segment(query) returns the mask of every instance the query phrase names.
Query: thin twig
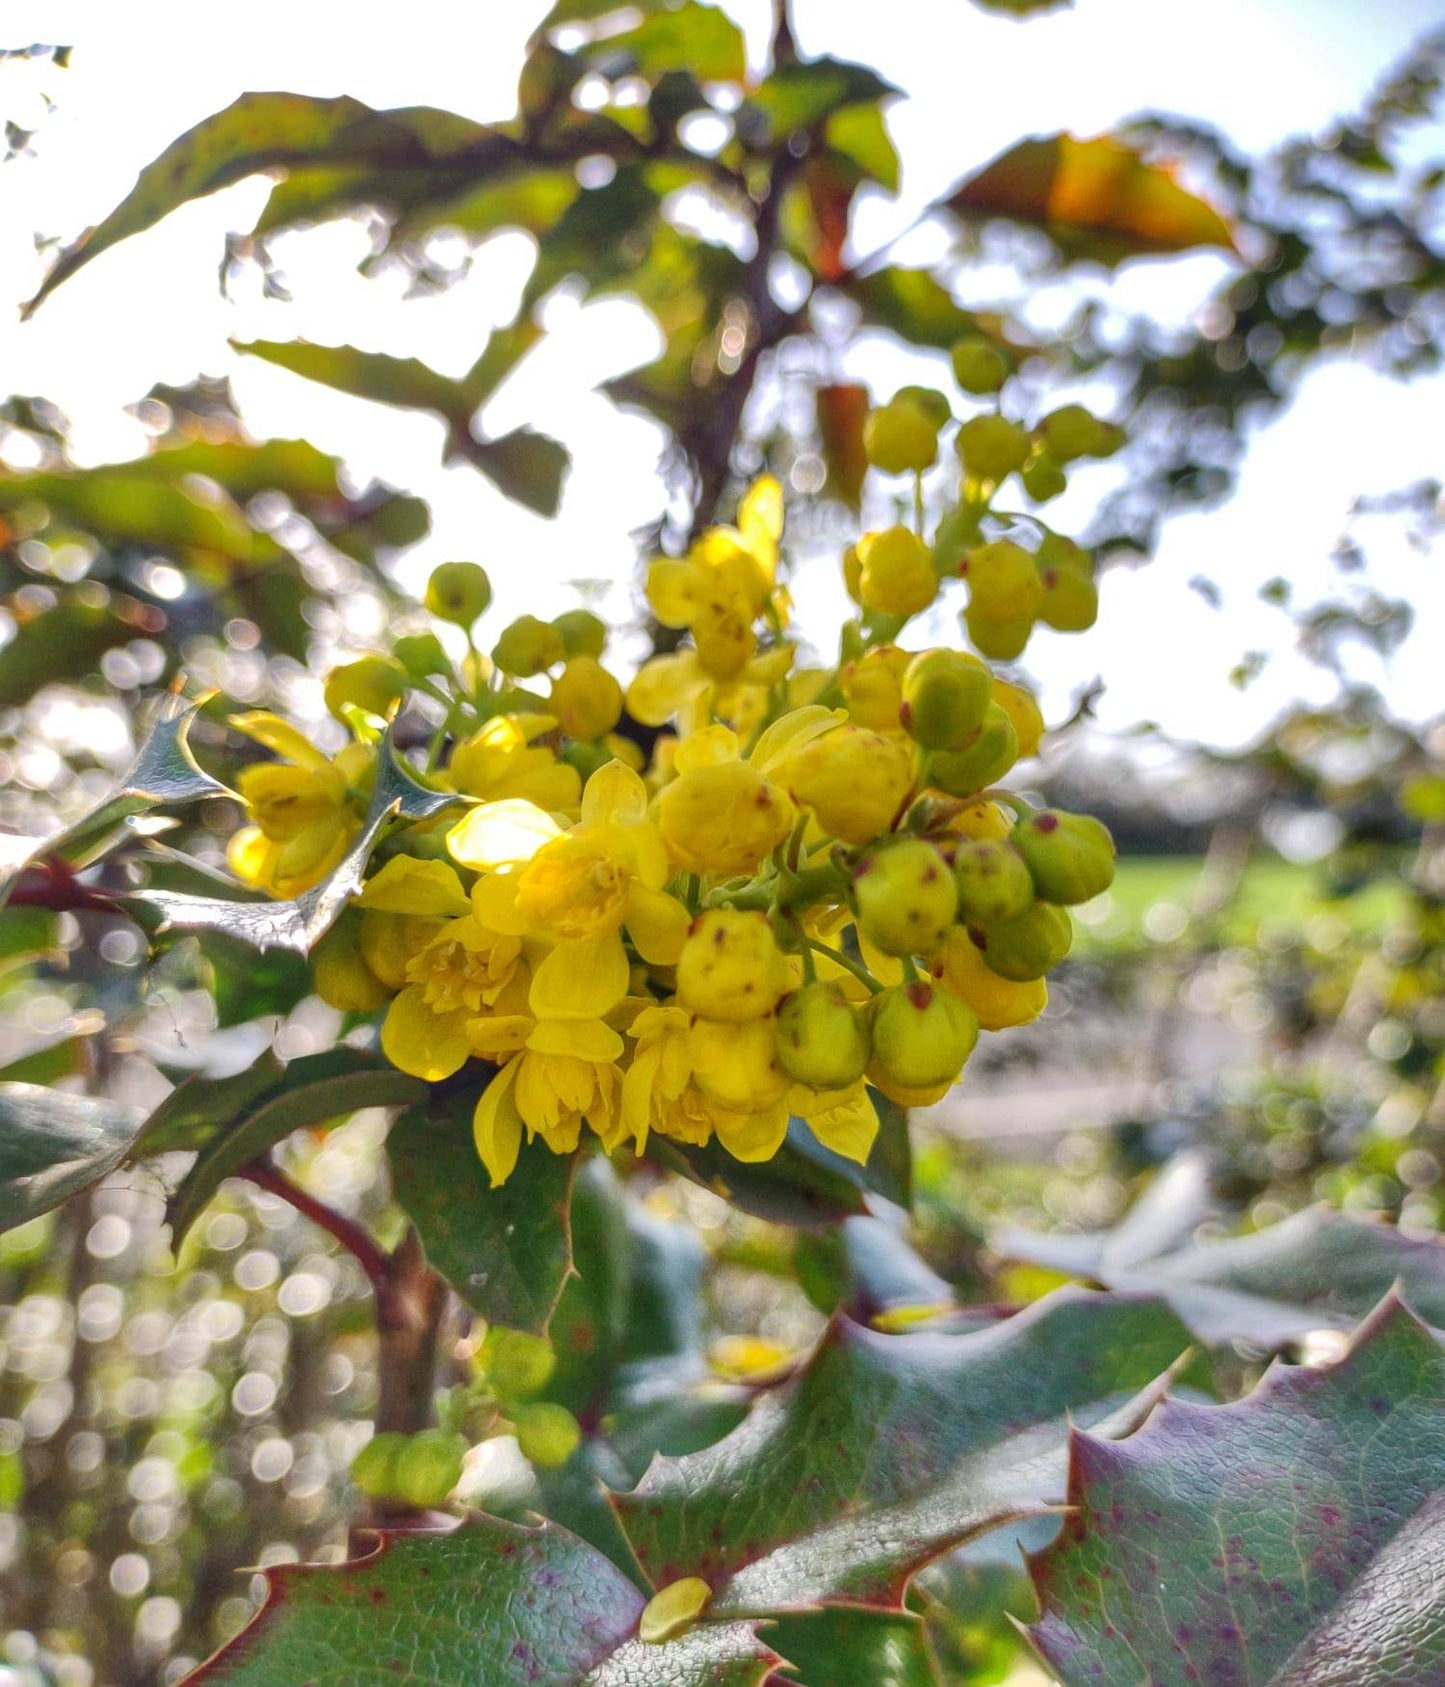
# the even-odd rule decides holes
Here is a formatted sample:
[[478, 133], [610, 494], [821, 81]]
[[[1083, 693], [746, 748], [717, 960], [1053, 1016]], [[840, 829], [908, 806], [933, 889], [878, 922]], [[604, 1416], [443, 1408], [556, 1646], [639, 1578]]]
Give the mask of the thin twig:
[[282, 1199], [332, 1237], [357, 1260], [371, 1283], [379, 1304], [390, 1297], [393, 1272], [393, 1257], [379, 1246], [362, 1226], [309, 1194], [266, 1159], [256, 1159], [243, 1166], [235, 1175]]

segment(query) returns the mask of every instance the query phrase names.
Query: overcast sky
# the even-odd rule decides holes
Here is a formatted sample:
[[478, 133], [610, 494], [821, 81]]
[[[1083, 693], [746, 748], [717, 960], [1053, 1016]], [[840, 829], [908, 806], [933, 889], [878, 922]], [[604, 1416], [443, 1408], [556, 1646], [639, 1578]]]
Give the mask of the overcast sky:
[[[77, 454], [88, 463], [136, 453], [142, 438], [122, 409], [156, 382], [228, 374], [256, 435], [304, 433], [354, 466], [429, 497], [436, 531], [407, 567], [413, 582], [444, 556], [474, 556], [494, 571], [501, 611], [565, 608], [569, 578], [628, 578], [635, 558], [627, 534], [658, 511], [658, 430], [590, 393], [596, 382], [656, 355], [656, 330], [626, 304], [557, 302], [546, 319], [552, 333], [483, 418], [496, 431], [527, 421], [566, 440], [575, 463], [560, 520], [546, 524], [502, 499], [471, 470], [439, 467], [440, 424], [337, 396], [228, 351], [226, 337], [307, 338], [414, 355], [455, 374], [470, 365], [490, 326], [510, 316], [530, 258], [522, 236], [494, 240], [467, 283], [442, 296], [403, 304], [399, 280], [364, 281], [354, 272], [365, 237], [347, 224], [276, 243], [293, 301], [263, 300], [253, 277], [221, 298], [216, 273], [226, 232], [250, 226], [268, 187], [253, 180], [181, 210], [156, 229], [105, 254], [57, 293], [28, 325], [0, 308], [0, 391], [49, 396], [74, 419]], [[891, 115], [905, 167], [901, 202], [867, 205], [856, 229], [865, 250], [905, 228], [918, 208], [1021, 135], [1065, 128], [1091, 135], [1146, 107], [1204, 118], [1255, 150], [1346, 110], [1442, 9], [1426, 0], [1079, 0], [1076, 9], [1023, 25], [984, 16], [962, 0], [795, 0], [801, 49], [869, 60], [906, 93]], [[160, 0], [141, 6], [10, 3], [0, 17], [0, 47], [40, 40], [73, 43], [71, 67], [0, 65], [0, 113], [37, 129], [34, 153], [0, 170], [0, 301], [25, 299], [44, 273], [34, 234], [71, 238], [125, 195], [138, 170], [182, 130], [251, 88], [352, 95], [380, 107], [431, 103], [490, 120], [509, 114], [525, 39], [542, 5], [252, 3], [228, 9]], [[1085, 637], [1038, 636], [1028, 655], [1053, 717], [1096, 671], [1109, 683], [1100, 718], [1115, 730], [1152, 718], [1179, 734], [1227, 744], [1252, 736], [1294, 695], [1324, 697], [1329, 686], [1297, 658], [1280, 657], [1242, 694], [1225, 677], [1246, 650], [1279, 646], [1287, 623], [1254, 598], [1259, 583], [1281, 572], [1318, 591], [1332, 584], [1328, 558], [1355, 493], [1385, 491], [1441, 470], [1442, 382], [1394, 387], [1343, 361], [1317, 371], [1289, 414], [1258, 437], [1237, 497], [1222, 510], [1174, 522], [1154, 563], [1107, 580], [1101, 626]], [[1127, 264], [1112, 286], [1120, 303], [1186, 317], [1222, 272], [1221, 258]], [[1401, 708], [1422, 716], [1439, 710], [1436, 640], [1414, 636], [1388, 674], [1361, 664]], [[1429, 562], [1395, 537], [1376, 553], [1377, 583], [1415, 599], [1438, 629], [1442, 589]], [[942, 371], [879, 340], [859, 342], [845, 366], [879, 390]], [[747, 25], [755, 62], [766, 40], [767, 0], [740, 0], [726, 8]], [[1222, 584], [1226, 608], [1213, 614], [1187, 586], [1202, 571]], [[901, 252], [916, 263], [936, 254], [925, 234]], [[808, 571], [801, 599], [825, 603], [820, 576]], [[41, 121], [43, 92], [58, 108]]]

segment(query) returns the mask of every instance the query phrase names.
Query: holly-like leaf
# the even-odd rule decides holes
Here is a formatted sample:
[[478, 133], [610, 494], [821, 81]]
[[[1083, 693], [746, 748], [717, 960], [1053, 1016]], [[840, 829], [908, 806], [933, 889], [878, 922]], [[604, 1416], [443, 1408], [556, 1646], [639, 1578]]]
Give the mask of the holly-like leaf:
[[845, 1682], [867, 1683], [867, 1687], [942, 1687], [922, 1620], [911, 1613], [883, 1612], [860, 1608], [833, 1607], [814, 1613], [785, 1615], [775, 1620], [766, 1631], [768, 1640], [788, 1662], [788, 1670], [777, 1678], [778, 1687], [795, 1682], [802, 1687], [826, 1687]]
[[702, 1622], [674, 1639], [651, 1645], [636, 1638], [644, 1597], [608, 1559], [563, 1529], [547, 1522], [534, 1529], [480, 1515], [450, 1534], [382, 1534], [372, 1555], [350, 1564], [323, 1567], [279, 1566], [266, 1571], [267, 1601], [252, 1623], [186, 1682], [224, 1683], [231, 1687], [342, 1687], [392, 1687], [399, 1681], [501, 1683], [534, 1681], [554, 1687], [757, 1687], [779, 1660], [747, 1622]]
[[1182, 1325], [1157, 1302], [1105, 1298], [1066, 1289], [996, 1327], [978, 1333], [881, 1335], [836, 1318], [804, 1370], [792, 1382], [759, 1400], [745, 1423], [716, 1446], [687, 1458], [656, 1461], [634, 1493], [616, 1496], [615, 1507], [644, 1572], [657, 1587], [685, 1575], [701, 1575], [713, 1589], [712, 1611], [720, 1615], [763, 1614], [835, 1603], [898, 1609], [913, 1571], [968, 1537], [1056, 1501], [1063, 1493], [1065, 1426], [1072, 1419], [1116, 1434], [1136, 1425], [1157, 1396], [1156, 1380], [1188, 1345]]
[[353, 166], [363, 162], [390, 168], [425, 165], [483, 145], [494, 132], [458, 115], [422, 107], [379, 112], [352, 98], [321, 98], [282, 92], [248, 93], [184, 133], [142, 171], [130, 193], [99, 225], [86, 231], [60, 255], [33, 299], [24, 308], [27, 317], [58, 286], [106, 248], [159, 222], [175, 208], [264, 170], [331, 163]]
[[582, 51], [582, 56], [602, 74], [614, 78], [633, 73], [653, 82], [669, 70], [685, 69], [704, 82], [741, 82], [746, 75], [746, 45], [740, 28], [718, 7], [691, 0], [677, 6], [653, 9], [634, 28], [604, 36]]
[[805, 1227], [835, 1223], [849, 1215], [867, 1212], [868, 1170], [825, 1149], [802, 1120], [793, 1119], [780, 1151], [769, 1162], [740, 1163], [715, 1142], [702, 1147], [654, 1139], [651, 1151], [681, 1173], [746, 1212], [773, 1222]]
[[44, 841], [0, 883], [0, 905], [6, 900], [21, 876], [33, 863], [57, 861], [80, 869], [101, 857], [126, 835], [128, 823], [157, 809], [181, 806], [209, 796], [232, 796], [230, 789], [199, 768], [188, 746], [188, 731], [200, 707], [173, 696], [165, 701], [138, 749], [136, 759], [115, 790], [67, 828]]
[[389, 734], [383, 742], [376, 783], [366, 822], [346, 855], [326, 879], [294, 900], [263, 901], [243, 900], [244, 890], [239, 886], [236, 900], [145, 886], [119, 898], [141, 919], [153, 923], [162, 932], [179, 929], [220, 929], [258, 950], [287, 948], [306, 956], [335, 921], [349, 900], [360, 891], [367, 862], [380, 833], [393, 818], [425, 819], [459, 800], [455, 794], [424, 787], [397, 757]]
[[[378, 1056], [343, 1047], [296, 1059], [281, 1068], [264, 1056], [252, 1069], [218, 1085], [206, 1079], [192, 1079], [169, 1099], [159, 1120], [153, 1115], [136, 1153], [158, 1151], [159, 1145], [182, 1146], [177, 1139], [189, 1134], [197, 1156], [168, 1203], [166, 1215], [175, 1249], [225, 1179], [295, 1131], [340, 1119], [364, 1108], [412, 1105], [426, 1098], [427, 1084], [400, 1071]], [[192, 1120], [200, 1127], [186, 1134], [181, 1127]], [[270, 1084], [265, 1082], [274, 1067], [279, 1074]]]
[[1031, 1637], [1067, 1686], [1145, 1680], [1157, 1686], [1267, 1681], [1279, 1687], [1339, 1687], [1359, 1683], [1425, 1683], [1445, 1679], [1445, 1610], [1440, 1577], [1445, 1527], [1445, 1348], [1392, 1296], [1363, 1323], [1346, 1357], [1325, 1369], [1272, 1368], [1248, 1400], [1223, 1408], [1166, 1401], [1137, 1435], [1116, 1444], [1076, 1433], [1071, 1450], [1070, 1515], [1057, 1542], [1033, 1560], [1032, 1568], [1043, 1614]]
[[910, 344], [947, 350], [964, 334], [989, 332], [987, 322], [960, 307], [942, 284], [928, 271], [889, 265], [861, 276], [847, 277], [840, 288], [864, 309], [864, 325], [888, 328]]
[[0, 1083], [0, 1231], [12, 1229], [49, 1210], [100, 1180], [124, 1159], [142, 1121], [138, 1110], [99, 1098], [82, 1096], [30, 1083]]
[[545, 1335], [572, 1268], [570, 1206], [577, 1156], [556, 1156], [541, 1141], [524, 1146], [513, 1174], [494, 1190], [476, 1151], [470, 1122], [475, 1098], [468, 1093], [449, 1106], [438, 1101], [408, 1109], [393, 1125], [387, 1142], [394, 1194], [419, 1233], [429, 1264], [444, 1277], [464, 1302], [491, 1323]]
[[747, 108], [764, 116], [772, 141], [781, 142], [796, 130], [807, 130], [836, 113], [847, 108], [865, 109], [897, 94], [898, 89], [878, 76], [870, 67], [826, 57], [778, 65], [748, 96]]
[[[1165, 1189], [1140, 1221], [1128, 1219], [1115, 1231], [1098, 1236], [1055, 1238], [1021, 1232], [1003, 1234], [992, 1243], [996, 1253], [1067, 1271], [1116, 1290], [1157, 1294], [1166, 1299], [1198, 1338], [1213, 1344], [1242, 1338], [1273, 1349], [1323, 1327], [1348, 1329], [1368, 1312], [1397, 1280], [1413, 1306], [1435, 1323], [1445, 1323], [1445, 1246], [1434, 1240], [1407, 1238], [1389, 1226], [1315, 1207], [1258, 1232], [1221, 1241], [1173, 1248], [1164, 1221]], [[1180, 1213], [1199, 1212], [1191, 1199]]]
[[1132, 256], [1176, 253], [1207, 245], [1235, 250], [1230, 228], [1216, 209], [1181, 186], [1170, 167], [1146, 162], [1136, 149], [1111, 134], [1083, 140], [1060, 133], [1021, 141], [963, 182], [938, 205], [962, 218], [1000, 217], [1042, 228], [1067, 257], [1094, 259], [1110, 266]]

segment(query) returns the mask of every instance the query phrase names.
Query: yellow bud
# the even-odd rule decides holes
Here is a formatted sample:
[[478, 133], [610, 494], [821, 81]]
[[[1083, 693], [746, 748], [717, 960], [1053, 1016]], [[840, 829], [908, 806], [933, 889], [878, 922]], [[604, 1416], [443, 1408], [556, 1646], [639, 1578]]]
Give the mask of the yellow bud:
[[738, 1024], [770, 1014], [791, 981], [787, 965], [768, 920], [762, 912], [718, 909], [705, 912], [694, 921], [676, 966], [677, 1000], [690, 1014]]
[[955, 918], [958, 898], [955, 882], [937, 849], [920, 838], [901, 838], [865, 854], [857, 863], [852, 884], [861, 935], [887, 954], [899, 956], [932, 954], [942, 943]]
[[370, 1015], [385, 1006], [393, 992], [372, 972], [365, 959], [360, 946], [360, 918], [349, 911], [321, 940], [310, 956], [316, 994], [325, 1002], [340, 1011]]
[[566, 1464], [581, 1442], [581, 1430], [577, 1420], [564, 1406], [553, 1402], [536, 1402], [523, 1407], [515, 1416], [515, 1431], [520, 1451], [535, 1465], [543, 1469], [556, 1469]]
[[846, 1001], [838, 985], [822, 980], [786, 996], [778, 1007], [776, 1033], [776, 1061], [790, 1078], [819, 1090], [844, 1089], [863, 1075], [870, 1057], [870, 1039], [864, 1017]]
[[976, 547], [967, 553], [959, 569], [969, 588], [969, 605], [971, 613], [995, 621], [1008, 621], [1034, 617], [1042, 597], [1042, 588], [1033, 554], [1011, 541], [1001, 540]]
[[902, 700], [902, 677], [912, 658], [909, 653], [891, 645], [883, 645], [870, 650], [857, 660], [845, 664], [839, 674], [839, 686], [854, 724], [879, 732], [896, 731], [900, 725], [899, 712]]
[[911, 472], [921, 472], [932, 466], [937, 457], [938, 425], [925, 407], [904, 397], [871, 412], [864, 425], [864, 448], [870, 464], [888, 474], [896, 475]]
[[910, 744], [898, 735], [886, 736], [848, 723], [823, 734], [781, 762], [773, 771], [798, 802], [812, 809], [819, 825], [831, 836], [853, 844], [866, 844], [891, 828], [913, 785], [913, 752]]
[[690, 768], [664, 787], [656, 802], [657, 827], [671, 859], [685, 871], [726, 876], [753, 873], [774, 847], [786, 838], [793, 824], [794, 809], [785, 791], [747, 764], [737, 760]]
[[588, 741], [599, 739], [612, 730], [620, 717], [622, 708], [622, 690], [620, 684], [592, 655], [573, 656], [551, 684], [550, 708], [564, 731], [573, 738]]
[[1086, 630], [1096, 622], [1098, 611], [1098, 592], [1092, 578], [1082, 569], [1057, 564], [1043, 568], [1041, 575], [1043, 589], [1038, 616], [1047, 625], [1059, 631], [1078, 632]]
[[921, 981], [885, 989], [873, 1001], [873, 1040], [875, 1064], [894, 1082], [910, 1089], [926, 1089], [955, 1080], [977, 1041], [978, 1025], [973, 1013], [955, 996], [931, 983]]
[[1063, 467], [1045, 451], [1036, 454], [1021, 473], [1022, 483], [1030, 498], [1039, 503], [1047, 502], [1060, 495], [1067, 489], [1068, 479]]
[[962, 390], [973, 395], [982, 396], [998, 391], [1007, 379], [1011, 368], [1009, 360], [993, 341], [981, 335], [970, 335], [956, 341], [950, 349], [950, 357], [955, 378]]
[[324, 689], [324, 700], [329, 711], [339, 719], [344, 719], [344, 710], [350, 705], [370, 714], [385, 717], [395, 702], [406, 691], [410, 676], [400, 662], [385, 656], [367, 656], [334, 668], [327, 677]]
[[1093, 816], [1072, 814], [1054, 808], [1025, 813], [1014, 830], [1013, 838], [1039, 895], [1048, 901], [1066, 906], [1083, 903], [1102, 893], [1113, 881], [1115, 870], [1115, 847], [1109, 830]]
[[974, 417], [961, 426], [955, 444], [965, 474], [975, 480], [997, 483], [1024, 464], [1031, 449], [1030, 438], [1023, 428], [1000, 415], [991, 414]]
[[864, 607], [879, 613], [895, 616], [909, 616], [919, 612], [933, 602], [938, 590], [938, 581], [928, 548], [907, 527], [896, 526], [862, 536], [857, 548], [860, 563], [859, 596]]
[[694, 1081], [705, 1097], [720, 1108], [741, 1113], [759, 1113], [777, 1101], [787, 1090], [790, 1080], [777, 1061], [775, 1022], [771, 1016], [742, 1023], [695, 1018], [687, 1031], [687, 1053], [693, 1067]]
[[506, 674], [523, 678], [535, 676], [563, 660], [565, 652], [562, 636], [554, 626], [530, 615], [520, 617], [503, 630], [492, 652], [496, 665]]
[[1045, 901], [1036, 901], [1019, 916], [984, 926], [970, 926], [967, 933], [981, 951], [987, 966], [1001, 977], [1018, 982], [1040, 979], [1067, 954], [1072, 942], [1072, 926], [1066, 910]]
[[1050, 454], [1063, 463], [1082, 457], [1110, 456], [1122, 441], [1122, 432], [1110, 424], [1102, 422], [1083, 406], [1075, 403], [1062, 406], [1043, 418], [1038, 431]]
[[1031, 615], [1012, 620], [993, 620], [979, 613], [971, 604], [964, 612], [963, 620], [969, 639], [980, 654], [993, 661], [1012, 661], [1022, 654], [1028, 643], [1034, 623]]
[[1011, 842], [981, 839], [960, 843], [955, 850], [953, 866], [958, 895], [959, 918], [966, 924], [986, 925], [1022, 914], [1034, 900], [1034, 884], [1024, 858]]
[[469, 628], [489, 607], [492, 596], [490, 581], [484, 569], [471, 561], [447, 562], [434, 569], [427, 583], [424, 600], [425, 606], [434, 617]]
[[1007, 980], [990, 970], [982, 954], [963, 928], [954, 927], [939, 954], [931, 963], [930, 971], [948, 991], [957, 996], [974, 1012], [981, 1028], [992, 1032], [1027, 1024], [1038, 1018], [1047, 1003], [1047, 986], [1043, 978], [1020, 982]]
[[1045, 728], [1043, 717], [1035, 697], [1026, 688], [995, 677], [992, 687], [992, 700], [1005, 712], [1013, 726], [1017, 743], [1017, 754], [1020, 759], [1027, 759], [1037, 753]]
[[564, 612], [553, 618], [552, 624], [562, 639], [565, 654], [569, 657], [586, 656], [601, 658], [608, 639], [608, 626], [597, 616], [584, 608]]

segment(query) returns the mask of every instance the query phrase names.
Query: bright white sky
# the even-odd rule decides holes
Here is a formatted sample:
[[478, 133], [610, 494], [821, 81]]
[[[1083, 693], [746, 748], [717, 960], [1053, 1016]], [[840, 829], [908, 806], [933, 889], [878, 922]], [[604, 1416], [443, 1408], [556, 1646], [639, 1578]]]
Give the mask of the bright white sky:
[[[491, 120], [510, 114], [525, 37], [546, 7], [411, 0], [404, 6], [253, 0], [242, 8], [11, 0], [0, 43], [73, 42], [71, 68], [0, 66], [0, 111], [31, 127], [42, 89], [60, 108], [39, 125], [35, 153], [0, 170], [0, 391], [48, 396], [74, 419], [76, 453], [87, 463], [136, 454], [143, 438], [123, 409], [156, 382], [228, 374], [256, 436], [305, 434], [354, 468], [425, 495], [434, 506], [434, 535], [405, 565], [410, 584], [445, 557], [472, 556], [492, 570], [500, 612], [554, 612], [575, 600], [565, 580], [616, 579], [615, 606], [625, 606], [635, 557], [628, 535], [659, 509], [658, 430], [590, 392], [597, 382], [656, 355], [656, 330], [626, 304], [555, 302], [546, 321], [552, 333], [482, 417], [490, 432], [529, 422], [567, 441], [575, 460], [560, 519], [548, 524], [507, 502], [471, 470], [440, 468], [440, 424], [338, 396], [229, 351], [226, 338], [304, 338], [414, 355], [455, 374], [470, 365], [491, 326], [510, 317], [529, 259], [522, 236], [494, 240], [466, 283], [439, 297], [402, 304], [400, 282], [357, 277], [363, 234], [342, 224], [275, 245], [293, 302], [265, 301], [253, 280], [222, 300], [215, 281], [225, 232], [250, 226], [268, 186], [253, 180], [179, 211], [156, 229], [99, 257], [22, 326], [2, 302], [30, 295], [46, 268], [32, 235], [72, 237], [122, 198], [139, 169], [183, 129], [253, 88], [352, 95], [379, 107], [426, 103]], [[902, 202], [867, 206], [857, 229], [864, 250], [903, 230], [921, 206], [1021, 135], [1064, 128], [1090, 135], [1145, 107], [1205, 118], [1251, 149], [1320, 125], [1351, 106], [1418, 33], [1441, 20], [1436, 0], [1078, 0], [1077, 9], [1023, 25], [982, 15], [962, 0], [794, 0], [801, 49], [870, 61], [905, 92], [892, 117], [905, 168]], [[1109, 683], [1099, 718], [1116, 731], [1150, 718], [1176, 734], [1225, 745], [1253, 737], [1293, 697], [1325, 698], [1329, 682], [1287, 652], [1242, 694], [1225, 677], [1244, 652], [1287, 641], [1286, 619], [1254, 598], [1261, 582], [1285, 573], [1306, 601], [1336, 584], [1327, 560], [1353, 498], [1441, 473], [1441, 381], [1392, 387], [1344, 361], [1316, 372], [1288, 416], [1259, 435], [1237, 497], [1223, 510], [1174, 521], [1149, 567], [1107, 577], [1100, 625], [1087, 636], [1036, 635], [1027, 657], [1053, 718], [1096, 672]], [[1423, 625], [1386, 672], [1362, 659], [1358, 672], [1382, 685], [1398, 709], [1424, 718], [1441, 708], [1436, 638], [1443, 588], [1430, 561], [1382, 529], [1371, 580], [1415, 601]], [[1221, 272], [1221, 259], [1130, 264], [1112, 284], [1117, 300], [1185, 318]], [[887, 393], [910, 378], [946, 383], [941, 359], [861, 338], [839, 368]], [[767, 0], [727, 0], [759, 59], [766, 38]], [[1225, 608], [1211, 612], [1186, 583], [1203, 572], [1221, 584]], [[829, 597], [817, 568], [804, 571], [802, 605]], [[917, 263], [937, 254], [926, 233], [898, 254]]]

